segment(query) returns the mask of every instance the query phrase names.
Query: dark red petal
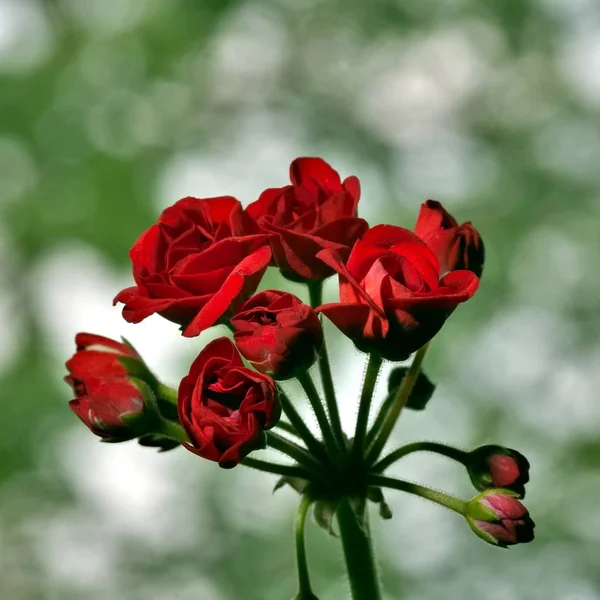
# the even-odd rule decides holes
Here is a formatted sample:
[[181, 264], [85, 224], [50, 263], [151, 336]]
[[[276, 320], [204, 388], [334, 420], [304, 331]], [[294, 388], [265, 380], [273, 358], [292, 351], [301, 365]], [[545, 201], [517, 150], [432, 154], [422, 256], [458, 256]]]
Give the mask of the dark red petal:
[[305, 187], [312, 190], [317, 190], [316, 181], [318, 186], [331, 193], [335, 193], [343, 190], [339, 174], [330, 165], [320, 158], [302, 157], [293, 161], [290, 166], [290, 179], [293, 185]]
[[184, 332], [184, 336], [189, 337], [195, 336], [214, 324], [227, 313], [235, 311], [242, 302], [256, 290], [271, 258], [271, 251], [268, 246], [264, 246], [251, 254], [239, 263], [228, 277], [222, 286], [208, 302], [204, 305]]
[[459, 226], [457, 222], [443, 207], [440, 203], [434, 200], [428, 200], [422, 204], [420, 210], [415, 227], [415, 234], [425, 240], [432, 235], [436, 233], [441, 229], [447, 229]]

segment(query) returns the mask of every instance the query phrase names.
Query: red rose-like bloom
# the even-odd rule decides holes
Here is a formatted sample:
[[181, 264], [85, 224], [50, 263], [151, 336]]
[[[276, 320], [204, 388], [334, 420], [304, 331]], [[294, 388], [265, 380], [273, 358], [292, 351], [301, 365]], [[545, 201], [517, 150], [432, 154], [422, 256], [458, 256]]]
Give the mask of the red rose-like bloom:
[[103, 438], [128, 439], [135, 436], [122, 420], [123, 414], [142, 414], [144, 403], [142, 394], [127, 378], [128, 372], [120, 362], [119, 356], [141, 361], [139, 355], [129, 346], [99, 335], [80, 333], [75, 338], [77, 350], [74, 355], [66, 364], [69, 374], [65, 379], [71, 386], [77, 397], [69, 403], [70, 407], [93, 433]]
[[428, 200], [421, 207], [415, 228], [415, 233], [432, 249], [440, 264], [442, 274], [452, 271], [466, 269], [473, 272], [480, 278], [483, 268], [485, 255], [483, 242], [478, 232], [469, 221], [460, 225], [443, 207], [438, 201]]
[[477, 535], [489, 543], [503, 547], [520, 543], [526, 543], [534, 540], [534, 529], [535, 525], [524, 505], [509, 492], [501, 489], [492, 489], [481, 493], [467, 504], [465, 515], [470, 526]]
[[181, 382], [178, 394], [178, 408], [180, 420], [190, 440], [186, 447], [197, 455], [219, 463], [222, 468], [233, 468], [252, 450], [264, 447], [265, 441], [264, 430], [274, 426], [280, 417], [280, 407], [274, 382], [269, 376], [255, 372], [245, 366], [233, 343], [228, 338], [218, 338], [207, 345], [190, 367], [190, 372]]
[[186, 197], [163, 211], [157, 223], [142, 234], [131, 249], [130, 254], [136, 286], [122, 290], [113, 301], [124, 303], [123, 316], [128, 322], [138, 323], [155, 312], [181, 325], [185, 336], [194, 336], [236, 310], [256, 289], [271, 259], [267, 236], [263, 234], [243, 235], [246, 231], [245, 219], [250, 220], [243, 212], [239, 201], [231, 197], [201, 199]]
[[260, 229], [271, 234], [270, 241], [275, 265], [291, 278], [305, 280], [321, 280], [333, 274], [333, 269], [316, 258], [317, 253], [326, 248], [337, 251], [343, 258], [347, 257], [353, 244], [368, 228], [366, 221], [357, 217], [357, 207], [360, 196], [359, 180], [353, 176], [341, 181], [339, 174], [320, 158], [297, 158], [290, 166], [291, 185], [280, 188], [268, 189], [262, 193], [258, 200], [248, 206], [247, 213], [257, 222]]
[[354, 246], [346, 264], [340, 256], [327, 249], [318, 256], [339, 273], [340, 303], [325, 304], [316, 310], [324, 314], [364, 352], [375, 351], [388, 360], [403, 360], [427, 342], [435, 335], [458, 304], [467, 300], [474, 294], [478, 286], [478, 278], [470, 271], [455, 271], [440, 278], [440, 266], [432, 251], [421, 239], [406, 229], [389, 225], [379, 225], [369, 230]]
[[308, 369], [315, 360], [316, 353], [322, 345], [323, 335], [320, 321], [313, 309], [292, 294], [275, 290], [267, 290], [254, 296], [241, 307], [240, 312], [230, 319], [235, 330], [234, 339], [241, 354], [259, 371], [270, 375], [278, 379], [286, 379], [294, 376], [295, 372]]
[[466, 464], [470, 478], [476, 488], [482, 490], [489, 488], [504, 488], [514, 491], [524, 498], [525, 492], [525, 485], [529, 480], [529, 463], [523, 455], [515, 450], [496, 445], [486, 445], [469, 452]]

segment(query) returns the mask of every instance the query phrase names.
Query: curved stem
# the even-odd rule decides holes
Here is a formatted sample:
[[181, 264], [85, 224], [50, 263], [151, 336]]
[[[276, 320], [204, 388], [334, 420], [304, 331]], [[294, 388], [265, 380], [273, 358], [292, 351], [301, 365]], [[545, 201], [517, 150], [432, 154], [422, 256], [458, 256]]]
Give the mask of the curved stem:
[[407, 455], [419, 451], [427, 451], [443, 455], [460, 463], [465, 464], [469, 453], [458, 448], [435, 442], [422, 441], [424, 442], [416, 442], [405, 445], [393, 451], [382, 459], [372, 467], [372, 472], [377, 473], [383, 472], [386, 468]]
[[305, 599], [314, 598], [310, 582], [307, 559], [306, 554], [305, 537], [304, 533], [305, 529], [306, 518], [312, 501], [309, 496], [304, 496], [300, 504], [297, 514], [295, 526], [295, 538], [299, 587], [297, 598]]
[[343, 547], [350, 587], [353, 600], [378, 600], [382, 598], [368, 523], [368, 517], [366, 506], [363, 521], [363, 527], [360, 526], [347, 498], [343, 499], [337, 510], [337, 517], [341, 540]]
[[380, 431], [373, 440], [367, 451], [367, 463], [372, 464], [379, 456], [393, 430], [402, 410], [406, 404], [419, 374], [420, 368], [427, 350], [429, 343], [423, 346], [416, 354], [414, 359], [408, 371], [404, 377], [396, 395], [387, 413], [384, 418]]
[[310, 479], [310, 474], [304, 469], [297, 466], [283, 465], [257, 459], [247, 457], [242, 460], [241, 464], [248, 467], [265, 472], [290, 477], [296, 477], [306, 479]]
[[[317, 457], [321, 460], [328, 461], [328, 456], [322, 444], [313, 434], [295, 408], [287, 395], [281, 388], [278, 388], [280, 402], [283, 410], [291, 422], [292, 426], [296, 432], [295, 435], [298, 435], [306, 444], [308, 449]], [[320, 407], [320, 399], [318, 403]]]
[[282, 437], [271, 431], [267, 431], [266, 436], [268, 445], [292, 458], [309, 472], [313, 473], [319, 477], [323, 477], [323, 470], [321, 464], [310, 454], [302, 447]]
[[453, 496], [416, 484], [393, 478], [376, 475], [369, 475], [366, 481], [371, 485], [399, 490], [422, 497], [464, 516], [467, 502]]
[[[325, 398], [334, 437], [343, 451], [345, 448], [345, 441], [337, 403], [334, 384], [330, 366], [330, 362], [325, 339], [324, 340], [319, 355], [318, 362]], [[322, 304], [323, 281], [309, 282], [308, 287], [311, 307], [315, 308]]]
[[334, 459], [335, 464], [339, 464], [340, 454], [340, 450], [333, 436], [321, 399], [312, 379], [307, 371], [297, 375], [297, 378], [304, 390], [306, 395], [309, 400], [317, 419], [323, 436], [323, 440], [330, 454]]
[[381, 366], [383, 362], [381, 356], [375, 353], [371, 353], [368, 362], [363, 386], [361, 394], [357, 419], [354, 439], [352, 447], [352, 459], [354, 462], [361, 461], [363, 456], [370, 409], [375, 387]]

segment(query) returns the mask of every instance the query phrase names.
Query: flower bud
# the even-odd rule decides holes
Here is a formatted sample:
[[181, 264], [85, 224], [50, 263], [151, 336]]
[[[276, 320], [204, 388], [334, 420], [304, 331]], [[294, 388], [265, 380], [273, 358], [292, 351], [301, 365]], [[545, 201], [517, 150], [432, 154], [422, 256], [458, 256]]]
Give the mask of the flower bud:
[[292, 294], [275, 290], [267, 290], [255, 295], [243, 305], [238, 313], [230, 321], [235, 330], [234, 339], [239, 352], [260, 372], [281, 380], [293, 377], [296, 372], [307, 370], [313, 363], [324, 339], [320, 322], [314, 310]]
[[525, 494], [524, 486], [529, 480], [529, 463], [525, 457], [517, 451], [497, 445], [486, 445], [478, 448], [469, 453], [466, 464], [470, 478], [476, 489], [483, 490], [490, 488], [502, 488], [514, 491], [523, 498]]
[[452, 271], [465, 269], [471, 271], [480, 278], [485, 260], [483, 242], [477, 230], [468, 222], [459, 225], [455, 218], [447, 212], [439, 202], [432, 200], [428, 200], [421, 206], [414, 232], [429, 246], [436, 256], [440, 264], [442, 274]]
[[65, 364], [69, 374], [64, 379], [72, 388], [76, 396], [69, 404], [73, 411], [96, 436], [112, 441], [124, 441], [137, 436], [132, 426], [137, 417], [141, 416], [145, 403], [142, 393], [128, 378], [130, 374], [138, 375], [149, 372], [137, 352], [130, 346], [102, 336], [80, 332], [75, 339], [77, 351]]
[[470, 526], [479, 537], [488, 543], [502, 547], [529, 542], [534, 539], [534, 529], [535, 525], [524, 505], [515, 497], [516, 493], [502, 489], [488, 489], [474, 497], [466, 506], [465, 516]]

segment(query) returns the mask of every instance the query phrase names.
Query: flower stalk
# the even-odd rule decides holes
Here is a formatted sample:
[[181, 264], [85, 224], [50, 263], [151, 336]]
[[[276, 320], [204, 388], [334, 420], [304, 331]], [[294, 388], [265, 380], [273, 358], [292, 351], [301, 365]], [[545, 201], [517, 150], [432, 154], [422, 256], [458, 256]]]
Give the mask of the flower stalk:
[[367, 450], [366, 461], [371, 464], [378, 458], [393, 430], [402, 410], [406, 404], [417, 379], [421, 366], [429, 345], [429, 342], [419, 349], [406, 375], [403, 379], [395, 398], [383, 420], [380, 432], [376, 436]]
[[369, 416], [371, 404], [377, 380], [383, 361], [380, 355], [375, 353], [371, 353], [368, 360], [363, 387], [360, 398], [355, 434], [352, 447], [351, 459], [353, 464], [362, 461], [363, 456]]
[[[336, 397], [334, 384], [331, 370], [326, 341], [324, 338], [319, 354], [318, 362], [321, 379], [331, 426], [335, 439], [342, 449], [345, 447], [345, 440], [341, 423]], [[323, 286], [323, 281], [308, 282], [307, 288], [309, 292], [310, 304], [314, 309], [322, 304]]]

